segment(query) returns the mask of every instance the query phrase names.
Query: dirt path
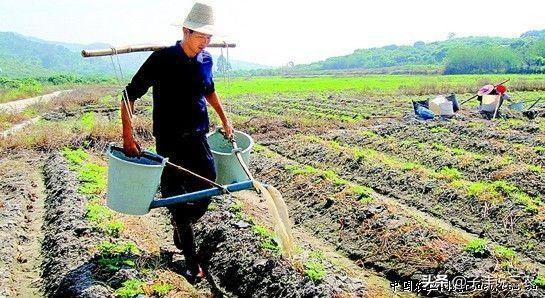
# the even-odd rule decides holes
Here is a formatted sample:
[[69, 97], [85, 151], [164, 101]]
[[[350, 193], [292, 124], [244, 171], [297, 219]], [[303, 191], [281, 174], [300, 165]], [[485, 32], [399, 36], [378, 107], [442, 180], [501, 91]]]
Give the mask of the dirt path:
[[52, 100], [65, 93], [71, 92], [73, 90], [60, 90], [62, 91], [57, 91], [44, 95], [31, 98], [18, 100], [0, 104], [0, 112], [8, 112], [15, 113], [23, 111], [27, 106], [38, 103], [45, 103]]
[[37, 117], [30, 119], [14, 125], [14, 126], [0, 133], [0, 138], [5, 138], [16, 133], [18, 131], [19, 131], [24, 128], [28, 125], [33, 124], [39, 121], [40, 119], [40, 117]]
[[0, 160], [0, 172], [2, 179], [0, 185], [2, 201], [0, 209], [0, 215], [3, 230], [8, 231], [0, 237], [0, 251], [2, 255], [0, 263], [5, 268], [0, 268], [2, 272], [0, 283], [0, 296], [19, 297], [43, 297], [41, 290], [41, 266], [42, 262], [41, 247], [43, 239], [42, 224], [44, 212], [43, 198], [42, 194], [44, 189], [41, 175], [39, 171], [40, 158], [35, 154], [26, 152], [9, 160]]

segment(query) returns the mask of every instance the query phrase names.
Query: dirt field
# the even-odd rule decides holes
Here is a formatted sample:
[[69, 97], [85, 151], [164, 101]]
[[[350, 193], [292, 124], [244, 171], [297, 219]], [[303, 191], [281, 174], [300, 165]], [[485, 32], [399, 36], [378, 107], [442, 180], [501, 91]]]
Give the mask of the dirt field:
[[[104, 150], [109, 142], [121, 143], [117, 92], [112, 88], [82, 88], [60, 96], [56, 101], [32, 107], [32, 115], [8, 115], [3, 125], [5, 129], [38, 115], [42, 119], [0, 140], [0, 225], [4, 232], [0, 236], [0, 296], [39, 297], [134, 297], [141, 295], [152, 297], [405, 297], [420, 296], [521, 297], [545, 297], [545, 116], [530, 120], [517, 113], [504, 110], [504, 118], [493, 121], [485, 120], [468, 105], [451, 120], [418, 121], [412, 117], [409, 96], [379, 98], [343, 92], [323, 92], [301, 95], [242, 95], [224, 100], [236, 128], [251, 134], [256, 142], [250, 167], [259, 181], [278, 187], [290, 210], [296, 242], [296, 255], [292, 258], [283, 258], [263, 201], [251, 191], [216, 197], [209, 210], [196, 227], [196, 237], [207, 278], [196, 285], [189, 284], [182, 275], [185, 269], [183, 255], [174, 247], [167, 209], [156, 209], [142, 217], [122, 215], [104, 207], [107, 165]], [[137, 104], [136, 133], [144, 148], [153, 149], [150, 100], [148, 96]]]

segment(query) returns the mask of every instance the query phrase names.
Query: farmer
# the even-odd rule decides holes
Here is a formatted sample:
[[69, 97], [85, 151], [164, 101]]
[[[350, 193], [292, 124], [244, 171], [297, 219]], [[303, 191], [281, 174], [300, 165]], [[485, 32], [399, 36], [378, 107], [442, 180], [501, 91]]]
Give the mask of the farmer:
[[[206, 102], [210, 104], [221, 119], [223, 128], [227, 136], [232, 136], [233, 129], [226, 115], [215, 89], [212, 77], [212, 56], [204, 50], [210, 42], [213, 31], [214, 20], [212, 7], [207, 4], [196, 2], [183, 24], [183, 40], [175, 45], [152, 53], [128, 84], [125, 95], [130, 102], [129, 106], [132, 112], [134, 105], [134, 101], [142, 96], [153, 86], [153, 134], [156, 139], [156, 149], [159, 154], [168, 158], [171, 162], [214, 181], [216, 176], [212, 155], [205, 134], [210, 130]], [[205, 214], [211, 199], [204, 200], [177, 205], [169, 208], [171, 214], [174, 231], [174, 242], [177, 248], [182, 250], [185, 257], [187, 268], [186, 277], [191, 281], [204, 276], [197, 257], [192, 224]], [[167, 166], [161, 178], [161, 190], [163, 198], [209, 188], [210, 184], [196, 177]], [[121, 112], [123, 128], [123, 147], [128, 156], [140, 155], [140, 146], [133, 137], [131, 123], [126, 101], [122, 101]]]

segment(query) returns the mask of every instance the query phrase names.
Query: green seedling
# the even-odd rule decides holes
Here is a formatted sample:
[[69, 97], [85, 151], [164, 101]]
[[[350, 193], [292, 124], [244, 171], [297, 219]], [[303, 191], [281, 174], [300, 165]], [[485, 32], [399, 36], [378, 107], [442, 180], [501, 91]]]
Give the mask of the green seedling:
[[101, 227], [107, 235], [109, 235], [113, 237], [119, 237], [125, 228], [125, 227], [124, 223], [118, 220], [111, 220]]
[[415, 163], [409, 162], [402, 164], [401, 169], [403, 171], [411, 171], [419, 167], [419, 165]]
[[301, 174], [305, 175], [318, 174], [320, 171], [312, 166], [306, 165], [302, 167], [295, 165], [285, 165], [285, 169], [289, 171], [293, 174], [297, 175]]
[[98, 245], [99, 256], [98, 263], [101, 267], [111, 272], [116, 271], [123, 267], [135, 267], [135, 262], [130, 258], [140, 253], [140, 252], [136, 245], [132, 242], [111, 243], [106, 241]]
[[518, 259], [515, 251], [509, 248], [500, 245], [496, 245], [494, 248], [494, 253], [498, 259], [500, 259], [504, 268], [510, 268], [514, 266], [518, 261]]
[[487, 241], [483, 239], [477, 238], [472, 240], [467, 243], [464, 249], [465, 251], [470, 253], [475, 256], [480, 257], [484, 256], [488, 254]]
[[151, 286], [151, 290], [152, 290], [154, 294], [158, 295], [159, 297], [163, 297], [167, 295], [168, 293], [174, 289], [175, 289], [174, 285], [167, 283], [159, 282], [161, 283], [156, 283]]
[[438, 178], [448, 180], [450, 181], [457, 180], [462, 178], [462, 175], [459, 170], [455, 168], [445, 167], [439, 171], [439, 172], [437, 176]]
[[357, 185], [351, 185], [350, 187], [350, 191], [356, 195], [358, 199], [361, 204], [367, 204], [373, 201], [374, 200], [372, 196], [373, 190], [370, 188], [365, 186]]
[[537, 286], [545, 289], [545, 277], [541, 276], [537, 276], [532, 283]]
[[322, 280], [326, 276], [327, 272], [323, 263], [324, 257], [323, 253], [318, 251], [310, 252], [308, 259], [303, 266], [305, 267], [304, 272], [313, 282], [318, 282]]
[[543, 168], [541, 166], [537, 165], [528, 165], [527, 167], [529, 171], [537, 173], [539, 173], [543, 172]]
[[83, 129], [88, 131], [92, 130], [95, 124], [95, 117], [94, 112], [87, 112], [83, 114], [80, 120], [80, 124]]
[[280, 251], [280, 247], [278, 243], [274, 238], [274, 234], [265, 227], [260, 225], [254, 225], [251, 230], [261, 238], [261, 246], [263, 249], [271, 251], [275, 253], [279, 253]]
[[78, 172], [79, 176], [79, 179], [82, 184], [78, 189], [80, 193], [91, 196], [98, 195], [103, 192], [106, 188], [107, 182], [106, 175], [107, 171], [106, 167], [90, 163], [85, 163]]
[[430, 129], [430, 132], [433, 133], [446, 133], [450, 132], [450, 130], [446, 128], [440, 127], [434, 127]]
[[217, 204], [213, 203], [210, 203], [207, 208], [208, 211], [214, 211], [218, 210], [218, 208]]
[[75, 170], [75, 168], [80, 166], [89, 158], [89, 154], [79, 148], [75, 150], [68, 148], [64, 148], [62, 151], [63, 156], [66, 158], [69, 163], [69, 166], [71, 170]]
[[516, 192], [512, 194], [511, 195], [511, 196], [517, 203], [522, 204], [525, 208], [524, 210], [529, 213], [536, 214], [539, 212], [539, 207], [544, 204], [542, 202], [539, 198], [536, 198], [532, 197], [525, 193], [521, 192]]
[[324, 170], [326, 171], [322, 171], [320, 174], [321, 177], [331, 181], [336, 185], [338, 186], [340, 185], [344, 185], [348, 184], [348, 181], [339, 177], [337, 173], [336, 173], [332, 170]]
[[438, 143], [432, 143], [432, 147], [437, 150], [440, 151], [447, 151], [448, 149], [448, 147], [442, 144]]
[[243, 209], [243, 204], [240, 202], [235, 202], [237, 203], [233, 203], [229, 206], [229, 210], [234, 213], [237, 213], [242, 211]]
[[121, 288], [116, 289], [114, 293], [116, 297], [128, 298], [135, 297], [141, 294], [144, 294], [143, 288], [144, 282], [138, 279], [129, 279], [123, 283]]
[[102, 230], [108, 235], [115, 237], [119, 237], [119, 236], [125, 227], [123, 222], [114, 219], [114, 213], [108, 208], [100, 203], [99, 199], [95, 199], [88, 202], [86, 206], [86, 218], [90, 221], [96, 223], [98, 227]]
[[98, 224], [109, 220], [113, 217], [113, 213], [110, 209], [103, 205], [97, 200], [91, 200], [86, 206], [86, 218], [90, 221], [94, 222]]

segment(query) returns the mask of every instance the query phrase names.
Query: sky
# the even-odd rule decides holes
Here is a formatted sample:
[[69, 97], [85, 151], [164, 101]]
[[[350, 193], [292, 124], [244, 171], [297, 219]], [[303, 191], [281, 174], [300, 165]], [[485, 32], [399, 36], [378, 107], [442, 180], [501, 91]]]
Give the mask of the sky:
[[[455, 1], [401, 0], [356, 1], [348, 0], [325, 1], [313, 0], [211, 0], [214, 4], [218, 34], [213, 37], [218, 41], [226, 40], [237, 44], [237, 48], [229, 50], [231, 58], [275, 66], [284, 65], [291, 61], [300, 64], [322, 60], [334, 56], [349, 54], [359, 48], [379, 47], [392, 44], [407, 45], [419, 41], [429, 42], [446, 39], [449, 33], [455, 33], [457, 37], [472, 36], [483, 36], [516, 37], [526, 31], [545, 29], [545, 2], [533, 0], [504, 1], [460, 0]], [[10, 31], [47, 40], [84, 44], [103, 42], [116, 46], [155, 43], [168, 45], [181, 38], [181, 28], [170, 25], [183, 20], [193, 4], [193, 0], [93, 0], [89, 1], [73, 0], [0, 0], [0, 31]], [[214, 53], [219, 53], [218, 49], [210, 49]]]

